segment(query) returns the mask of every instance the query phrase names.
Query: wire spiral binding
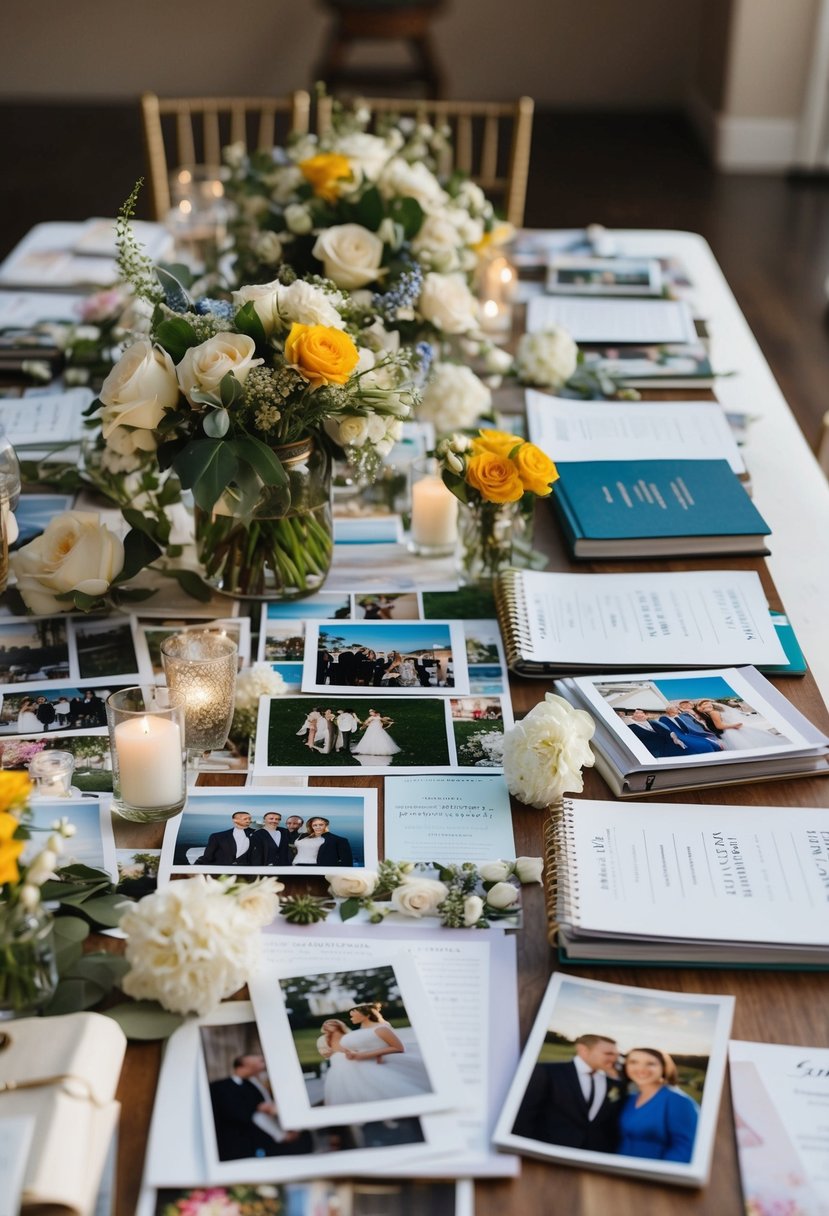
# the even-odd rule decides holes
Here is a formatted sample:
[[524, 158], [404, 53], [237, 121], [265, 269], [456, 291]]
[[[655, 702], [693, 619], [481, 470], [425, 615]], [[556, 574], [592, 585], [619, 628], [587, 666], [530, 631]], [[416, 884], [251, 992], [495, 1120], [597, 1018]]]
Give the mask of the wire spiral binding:
[[507, 663], [510, 669], [524, 676], [542, 676], [546, 674], [546, 665], [528, 658], [533, 649], [522, 569], [508, 568], [497, 576], [494, 583], [494, 595], [498, 619], [502, 635]]
[[545, 876], [544, 882], [548, 927], [548, 940], [555, 946], [560, 926], [579, 922], [579, 882], [575, 867], [575, 858], [573, 846], [574, 802], [570, 799], [563, 799], [558, 807], [553, 808], [545, 825], [544, 836]]

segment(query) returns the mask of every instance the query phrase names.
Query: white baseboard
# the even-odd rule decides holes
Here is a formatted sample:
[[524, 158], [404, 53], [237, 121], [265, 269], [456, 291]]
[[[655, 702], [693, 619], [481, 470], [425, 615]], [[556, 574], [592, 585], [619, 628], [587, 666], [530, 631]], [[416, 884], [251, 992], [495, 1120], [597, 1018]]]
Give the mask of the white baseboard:
[[686, 108], [689, 119], [701, 138], [712, 160], [718, 168], [728, 172], [752, 172], [785, 173], [797, 163], [798, 120], [794, 118], [754, 118], [738, 117], [715, 112], [706, 100], [697, 92], [693, 92], [687, 97]]

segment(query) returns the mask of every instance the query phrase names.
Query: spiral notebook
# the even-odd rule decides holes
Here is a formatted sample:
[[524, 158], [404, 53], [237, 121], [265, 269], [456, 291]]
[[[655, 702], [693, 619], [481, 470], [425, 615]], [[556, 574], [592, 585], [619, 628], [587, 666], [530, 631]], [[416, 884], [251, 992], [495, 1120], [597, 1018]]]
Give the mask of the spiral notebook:
[[550, 942], [558, 945], [562, 961], [573, 963], [735, 965], [812, 968], [829, 968], [829, 925], [825, 917], [826, 877], [829, 872], [829, 809], [665, 804], [628, 804], [580, 799], [566, 800], [553, 813], [545, 828], [545, 878]]

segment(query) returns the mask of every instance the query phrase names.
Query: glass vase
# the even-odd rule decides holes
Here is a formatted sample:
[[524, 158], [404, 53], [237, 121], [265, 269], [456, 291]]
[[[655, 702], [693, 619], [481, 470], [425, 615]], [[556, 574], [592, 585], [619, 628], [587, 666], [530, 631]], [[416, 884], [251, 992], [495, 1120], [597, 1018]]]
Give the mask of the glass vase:
[[458, 577], [462, 585], [487, 584], [501, 571], [509, 567], [540, 567], [546, 560], [532, 548], [534, 500], [527, 507], [522, 500], [505, 503], [482, 502], [461, 504], [458, 516]]
[[253, 511], [242, 517], [216, 509], [211, 513], [195, 508], [196, 543], [204, 579], [217, 590], [240, 599], [294, 599], [311, 595], [323, 585], [331, 563], [333, 548], [333, 526], [331, 506], [331, 462], [328, 452], [309, 438], [273, 449], [287, 473], [288, 484], [276, 487], [264, 486]]
[[0, 1021], [35, 1014], [50, 1001], [57, 987], [58, 979], [53, 937], [53, 916], [41, 905], [29, 910], [18, 902], [0, 904]]

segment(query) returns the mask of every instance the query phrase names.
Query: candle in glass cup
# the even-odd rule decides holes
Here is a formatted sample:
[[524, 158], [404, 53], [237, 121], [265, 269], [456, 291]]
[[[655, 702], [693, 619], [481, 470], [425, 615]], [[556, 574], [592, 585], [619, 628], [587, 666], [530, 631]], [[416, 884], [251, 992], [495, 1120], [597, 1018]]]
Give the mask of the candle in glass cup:
[[438, 475], [427, 475], [414, 482], [412, 488], [412, 514], [411, 533], [414, 546], [436, 549], [452, 549], [457, 538], [458, 500], [445, 485]]
[[141, 715], [118, 723], [114, 728], [114, 739], [117, 752], [121, 800], [131, 806], [146, 808], [171, 806], [182, 799], [182, 759], [183, 743], [178, 723], [171, 719], [150, 715]]
[[188, 750], [204, 752], [225, 747], [233, 714], [238, 654], [237, 644], [226, 633], [208, 630], [191, 630], [165, 638], [161, 647], [163, 668], [171, 694], [184, 705], [185, 725], [185, 743]]

